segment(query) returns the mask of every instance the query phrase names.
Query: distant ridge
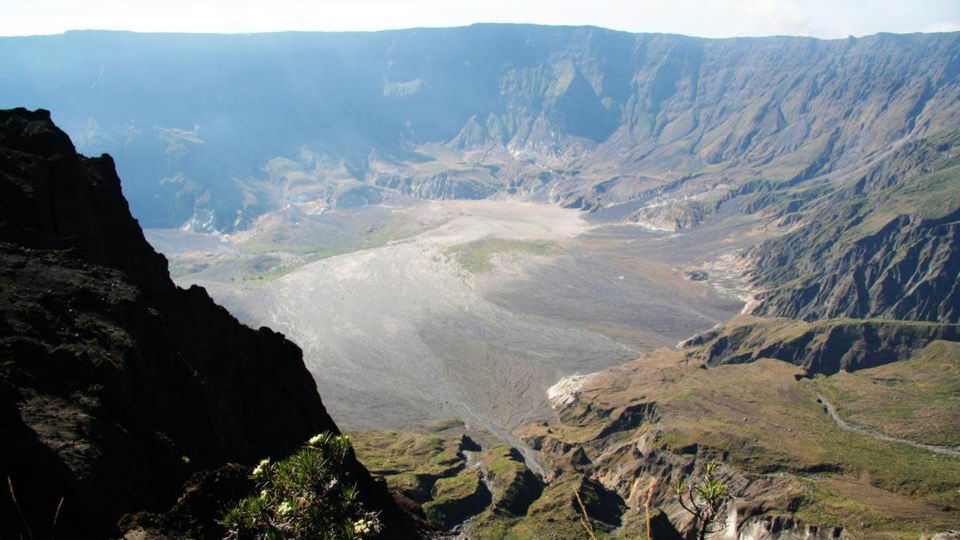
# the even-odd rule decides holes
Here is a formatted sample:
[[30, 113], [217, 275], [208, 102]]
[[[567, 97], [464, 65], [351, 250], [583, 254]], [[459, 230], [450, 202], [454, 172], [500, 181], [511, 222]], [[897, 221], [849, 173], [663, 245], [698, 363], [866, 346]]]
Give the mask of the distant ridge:
[[342, 33], [162, 34], [87, 31], [25, 38], [0, 38], [0, 103], [50, 107], [84, 153], [109, 152], [117, 158], [134, 213], [148, 227], [186, 227], [199, 231], [243, 229], [264, 212], [310, 201], [333, 206], [359, 182], [373, 203], [398, 192], [422, 198], [480, 198], [494, 195], [557, 203], [662, 228], [691, 228], [716, 214], [723, 203], [749, 212], [757, 198], [822, 179], [831, 183], [911, 140], [960, 126], [960, 33], [883, 35], [831, 40], [797, 37], [707, 39], [665, 34], [634, 34], [591, 27], [554, 27], [517, 24], [483, 24], [466, 27]]

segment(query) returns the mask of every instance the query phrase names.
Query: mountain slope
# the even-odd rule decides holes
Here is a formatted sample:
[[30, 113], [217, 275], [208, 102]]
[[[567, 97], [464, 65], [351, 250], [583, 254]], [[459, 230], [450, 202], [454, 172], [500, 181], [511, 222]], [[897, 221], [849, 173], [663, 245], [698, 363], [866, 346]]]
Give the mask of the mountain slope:
[[784, 236], [755, 247], [748, 256], [754, 265], [753, 280], [759, 289], [757, 314], [813, 320], [836, 317], [873, 318], [949, 322], [960, 322], [960, 181], [959, 132], [916, 140], [834, 192], [812, 198], [801, 194], [795, 201], [809, 200], [784, 213], [783, 218], [807, 224]]
[[544, 498], [555, 502], [508, 525], [517, 531], [547, 523], [569, 534], [577, 530], [577, 507], [566, 506], [571, 480], [596, 483], [628, 504], [614, 520], [590, 513], [598, 531], [645, 530], [639, 508], [647, 486], [656, 479], [651, 499], [680, 530], [690, 529], [690, 516], [665, 487], [713, 458], [724, 462], [722, 475], [734, 498], [723, 528], [735, 538], [910, 538], [956, 525], [959, 448], [955, 400], [958, 390], [960, 327], [957, 322], [960, 243], [957, 239], [960, 193], [956, 151], [957, 131], [946, 131], [909, 141], [857, 171], [744, 194], [740, 203], [783, 234], [750, 247], [742, 259], [757, 294], [750, 312], [682, 342], [679, 350], [661, 350], [619, 367], [563, 381], [552, 389], [557, 422], [527, 427], [518, 433], [554, 471], [556, 478], [544, 489]]
[[[244, 228], [262, 212], [310, 201], [333, 207], [346, 192], [349, 205], [379, 200], [395, 191], [431, 198], [478, 198], [498, 193], [594, 209], [625, 204], [613, 215], [670, 228], [694, 225], [710, 214], [718, 201], [797, 184], [828, 173], [839, 174], [879, 157], [905, 139], [954, 127], [960, 123], [959, 34], [878, 35], [844, 41], [781, 37], [718, 40], [654, 34], [631, 34], [588, 27], [544, 27], [524, 25], [478, 25], [464, 28], [407, 30], [367, 33], [294, 33], [225, 36], [73, 32], [58, 36], [1, 39], [0, 104], [24, 103], [53, 109], [84, 152], [110, 152], [118, 158], [134, 212], [149, 227], [186, 225], [197, 230]], [[357, 182], [367, 185], [361, 197], [351, 189]]]
[[[264, 457], [283, 458], [316, 433], [338, 429], [325, 410], [298, 348], [274, 331], [244, 327], [199, 288], [179, 289], [168, 278], [166, 260], [151, 249], [126, 207], [111, 157], [87, 158], [77, 155], [68, 137], [51, 123], [48, 111], [0, 110], [0, 401], [0, 474], [9, 484], [0, 499], [0, 535], [14, 537], [21, 535], [71, 537], [111, 537], [119, 535], [117, 520], [124, 514], [141, 511], [164, 512], [176, 501], [182, 484], [194, 473], [233, 462], [249, 465]], [[391, 501], [352, 457], [349, 472], [372, 507], [381, 509], [396, 535], [404, 525]], [[201, 516], [211, 522], [217, 515]]]

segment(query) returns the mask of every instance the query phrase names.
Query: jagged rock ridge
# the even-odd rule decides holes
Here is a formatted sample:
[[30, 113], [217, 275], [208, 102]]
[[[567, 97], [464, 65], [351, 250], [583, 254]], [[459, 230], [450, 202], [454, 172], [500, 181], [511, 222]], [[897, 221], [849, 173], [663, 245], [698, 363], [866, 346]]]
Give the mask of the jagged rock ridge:
[[957, 154], [960, 132], [950, 132], [914, 142], [869, 169], [866, 173], [850, 177], [849, 184], [833, 190], [820, 186], [773, 203], [782, 222], [799, 222], [805, 225], [780, 238], [760, 244], [747, 255], [753, 264], [753, 281], [761, 290], [756, 314], [813, 320], [838, 317], [875, 318], [957, 323], [960, 319], [960, 194], [960, 158]]
[[311, 33], [220, 36], [74, 32], [59, 36], [1, 39], [0, 102], [50, 107], [85, 151], [117, 155], [135, 213], [150, 227], [187, 225], [198, 230], [243, 228], [262, 212], [310, 200], [334, 206], [344, 187], [357, 182], [428, 198], [473, 198], [499, 194], [561, 203], [591, 210], [623, 205], [619, 217], [670, 228], [695, 226], [712, 213], [718, 200], [800, 184], [825, 174], [853, 169], [914, 137], [954, 128], [960, 121], [960, 34], [875, 35], [834, 41], [791, 37], [709, 39], [657, 34], [633, 34], [588, 27], [549, 27], [526, 25], [477, 25], [465, 28], [405, 30], [369, 33]]
[[[325, 410], [297, 346], [265, 327], [255, 331], [238, 323], [227, 311], [213, 303], [202, 288], [179, 289], [168, 278], [166, 260], [150, 248], [126, 206], [111, 157], [88, 158], [77, 155], [68, 137], [51, 123], [48, 111], [0, 110], [0, 440], [0, 476], [6, 484], [0, 496], [0, 537], [17, 537], [29, 529], [34, 537], [71, 537], [117, 537], [117, 520], [125, 513], [141, 511], [163, 512], [172, 506], [185, 480], [196, 471], [218, 468], [228, 462], [248, 464], [267, 456], [282, 458], [318, 432], [338, 430]], [[381, 508], [395, 535], [401, 533], [394, 506], [355, 460], [350, 472], [374, 508]]]
[[908, 358], [931, 342], [938, 340], [960, 342], [960, 325], [893, 321], [867, 321], [851, 319], [836, 319], [812, 323], [807, 323], [786, 319], [748, 318], [732, 320], [716, 329], [701, 334], [685, 342], [686, 347], [699, 347], [695, 355], [705, 362], [713, 365], [747, 363], [764, 358], [772, 358], [802, 367], [810, 374], [835, 374], [842, 370], [853, 371], [881, 365]]

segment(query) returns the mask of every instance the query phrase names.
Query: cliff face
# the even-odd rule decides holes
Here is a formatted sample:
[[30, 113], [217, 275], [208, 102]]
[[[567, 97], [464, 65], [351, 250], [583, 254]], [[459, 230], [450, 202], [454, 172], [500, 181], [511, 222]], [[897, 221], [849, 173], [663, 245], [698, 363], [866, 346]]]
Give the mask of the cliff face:
[[960, 319], [960, 191], [959, 132], [953, 132], [917, 141], [905, 147], [861, 175], [852, 178], [849, 185], [824, 194], [801, 194], [792, 201], [778, 203], [783, 217], [806, 225], [784, 236], [757, 246], [749, 255], [754, 264], [753, 281], [762, 291], [755, 314], [813, 320], [839, 317], [874, 318], [957, 323]]
[[695, 357], [710, 365], [737, 364], [757, 361], [764, 358], [775, 359], [801, 367], [809, 374], [835, 374], [841, 371], [853, 371], [877, 366], [906, 359], [935, 340], [960, 341], [960, 325], [893, 321], [869, 321], [850, 319], [837, 319], [808, 323], [787, 319], [753, 318], [747, 317], [732, 320], [717, 328], [696, 336], [685, 342]]
[[[0, 536], [16, 537], [29, 527], [34, 537], [45, 537], [56, 527], [57, 536], [102, 537], [117, 535], [117, 519], [132, 511], [164, 511], [174, 503], [184, 481], [196, 471], [219, 467], [228, 462], [250, 464], [264, 457], [282, 458], [316, 433], [336, 430], [295, 345], [268, 329], [253, 330], [238, 323], [227, 311], [213, 303], [202, 288], [180, 289], [168, 279], [165, 259], [147, 244], [122, 195], [111, 157], [87, 158], [77, 155], [68, 137], [51, 123], [47, 111], [0, 110], [0, 438], [0, 477], [9, 481], [17, 500], [14, 505], [5, 486], [0, 503]], [[388, 523], [394, 507], [356, 461], [351, 472], [374, 508], [385, 508]]]
[[960, 272], [960, 215], [959, 211], [940, 219], [924, 220], [906, 215], [898, 216], [876, 233], [865, 237], [837, 255], [830, 265], [820, 265], [819, 269], [804, 276], [801, 283], [787, 291], [780, 290], [760, 296], [763, 303], [759, 313], [799, 318], [810, 320], [847, 316], [859, 318], [880, 317], [895, 319], [960, 322], [960, 286], [957, 279]]
[[960, 122], [960, 50], [957, 33], [871, 36], [841, 40], [784, 37], [723, 39], [618, 32], [596, 28], [519, 25], [478, 25], [465, 28], [408, 30], [367, 33], [313, 33], [238, 35], [158, 35], [106, 32], [73, 32], [58, 36], [1, 39], [0, 102], [50, 106], [83, 151], [117, 155], [135, 213], [150, 227], [190, 225], [196, 229], [242, 229], [257, 215], [297, 200], [277, 200], [268, 187], [278, 163], [298, 167], [287, 183], [291, 194], [336, 202], [339, 182], [378, 183], [417, 197], [485, 197], [495, 192], [595, 209], [631, 202], [623, 216], [668, 227], [697, 225], [720, 196], [738, 197], [762, 186], [765, 191], [793, 185], [873, 159], [911, 137], [953, 128]]

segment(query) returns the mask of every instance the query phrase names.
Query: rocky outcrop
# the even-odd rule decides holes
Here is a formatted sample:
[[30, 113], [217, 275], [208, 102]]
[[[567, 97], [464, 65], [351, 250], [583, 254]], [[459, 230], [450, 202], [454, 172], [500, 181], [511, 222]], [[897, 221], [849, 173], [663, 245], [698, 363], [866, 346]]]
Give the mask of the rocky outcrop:
[[960, 189], [960, 161], [955, 152], [960, 143], [960, 133], [954, 132], [917, 142], [889, 157], [843, 189], [779, 203], [784, 217], [793, 216], [806, 225], [784, 236], [759, 245], [747, 255], [753, 265], [752, 280], [761, 291], [753, 314], [814, 320], [841, 317], [947, 322], [960, 322]]
[[736, 539], [741, 540], [833, 540], [837, 539], [852, 540], [852, 537], [845, 532], [842, 527], [821, 527], [808, 524], [789, 515], [751, 517], [736, 527]]
[[337, 208], [355, 208], [378, 204], [382, 202], [387, 198], [387, 194], [382, 190], [374, 186], [366, 185], [357, 185], [346, 190], [337, 196], [334, 205]]
[[170, 537], [193, 538], [214, 538], [223, 535], [222, 527], [217, 524], [217, 516], [227, 507], [251, 493], [255, 488], [254, 481], [249, 477], [249, 468], [236, 464], [229, 464], [217, 469], [199, 471], [191, 476], [183, 486], [183, 492], [169, 511], [162, 513], [141, 512], [125, 515], [119, 522], [121, 530], [126, 531], [125, 538], [129, 540]]
[[531, 503], [539, 497], [543, 489], [543, 483], [525, 466], [523, 457], [517, 450], [512, 448], [497, 447], [485, 452], [482, 457], [484, 479], [493, 492], [492, 511], [496, 514], [506, 516], [521, 516], [525, 515]]
[[419, 176], [415, 175], [403, 176], [379, 173], [374, 180], [377, 186], [386, 187], [417, 198], [442, 200], [455, 199], [483, 199], [495, 193], [499, 186], [491, 180], [489, 171], [484, 171], [472, 173], [444, 172], [426, 176]]
[[[898, 215], [875, 233], [863, 237], [839, 253], [809, 258], [822, 261], [816, 267], [788, 289], [780, 288], [758, 295], [760, 307], [755, 313], [813, 320], [832, 317], [881, 318], [928, 321], [960, 321], [960, 224], [960, 209], [939, 219], [921, 219], [908, 215]], [[807, 249], [819, 251], [821, 246], [797, 246], [816, 231], [802, 229], [785, 241], [782, 250], [791, 250], [802, 257]], [[779, 254], [771, 246], [757, 252], [764, 265]]]
[[[338, 430], [322, 403], [297, 346], [267, 328], [250, 330], [213, 302], [202, 288], [179, 289], [168, 278], [166, 260], [150, 248], [127, 207], [111, 157], [87, 158], [77, 155], [68, 137], [52, 124], [47, 111], [0, 110], [0, 440], [0, 477], [7, 484], [0, 495], [0, 537], [117, 537], [119, 517], [132, 512], [164, 512], [173, 506], [185, 481], [197, 471], [220, 468], [227, 463], [251, 464], [264, 457], [283, 458], [315, 433]], [[353, 460], [349, 474], [360, 486], [371, 507], [381, 509], [393, 534], [402, 534], [403, 522], [385, 491], [373, 483], [365, 469]]]
[[[557, 409], [561, 423], [556, 426], [591, 427], [597, 431], [578, 443], [571, 443], [540, 435], [525, 440], [539, 449], [541, 457], [555, 468], [555, 478], [547, 488], [546, 494], [556, 485], [564, 485], [564, 477], [578, 477], [576, 488], [591, 519], [613, 526], [635, 527], [646, 520], [644, 501], [649, 492], [651, 504], [651, 527], [665, 538], [690, 538], [692, 523], [689, 513], [680, 506], [670, 488], [672, 482], [688, 476], [710, 460], [723, 459], [723, 453], [706, 445], [695, 445], [672, 450], [662, 442], [663, 427], [652, 403], [636, 406], [612, 407], [588, 396], [581, 396]], [[736, 501], [724, 523], [724, 532], [735, 531], [731, 538], [752, 538], [735, 532], [770, 530], [769, 512], [787, 508], [796, 494], [786, 479], [749, 473], [731, 462], [722, 467], [720, 474]], [[647, 429], [624, 428], [622, 419], [635, 417], [642, 412]], [[584, 463], [572, 463], [569, 457], [586, 449], [595, 458]], [[795, 522], [796, 528], [807, 527], [804, 523]], [[574, 510], [579, 514], [581, 509], [574, 502]], [[756, 539], [778, 537], [757, 535]], [[778, 519], [776, 532], [782, 529]]]
[[764, 358], [772, 358], [803, 367], [810, 374], [834, 374], [841, 370], [852, 371], [876, 366], [908, 358], [934, 340], [960, 341], [960, 325], [892, 321], [829, 320], [812, 323], [782, 319], [748, 319], [735, 320], [690, 339], [685, 344], [693, 355], [709, 365], [732, 364], [751, 362]]
[[491, 504], [491, 495], [486, 485], [481, 479], [480, 472], [474, 469], [469, 469], [454, 477], [439, 479], [433, 487], [433, 500], [429, 501], [422, 506], [425, 514], [444, 528], [448, 530], [481, 512]]

